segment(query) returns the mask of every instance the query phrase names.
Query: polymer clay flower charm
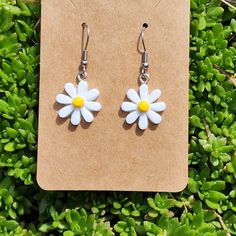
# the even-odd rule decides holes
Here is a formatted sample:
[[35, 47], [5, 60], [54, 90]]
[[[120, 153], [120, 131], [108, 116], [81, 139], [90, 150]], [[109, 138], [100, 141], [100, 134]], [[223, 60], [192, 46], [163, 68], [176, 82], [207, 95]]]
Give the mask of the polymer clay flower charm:
[[126, 123], [130, 124], [134, 123], [138, 118], [138, 126], [141, 130], [145, 130], [148, 126], [148, 120], [150, 120], [153, 124], [157, 124], [161, 123], [162, 119], [159, 113], [157, 112], [163, 112], [166, 108], [166, 104], [163, 102], [156, 102], [160, 97], [162, 92], [158, 89], [154, 90], [153, 92], [149, 94], [148, 87], [148, 85], [144, 83], [140, 86], [139, 91], [139, 96], [138, 93], [133, 89], [129, 89], [127, 93], [127, 97], [132, 102], [127, 102], [127, 101], [122, 103], [121, 108], [124, 112], [129, 112], [129, 113], [126, 118]]
[[101, 107], [101, 103], [95, 101], [99, 95], [99, 90], [95, 89], [88, 90], [88, 86], [87, 82], [82, 80], [77, 86], [75, 86], [71, 83], [66, 83], [64, 89], [65, 87], [65, 90], [68, 95], [62, 94], [58, 94], [56, 97], [56, 101], [61, 104], [65, 105], [64, 107], [60, 109], [58, 113], [59, 117], [64, 118], [71, 116], [70, 122], [74, 125], [79, 125], [82, 117], [85, 121], [90, 123], [94, 120], [94, 116], [91, 111], [100, 111]]

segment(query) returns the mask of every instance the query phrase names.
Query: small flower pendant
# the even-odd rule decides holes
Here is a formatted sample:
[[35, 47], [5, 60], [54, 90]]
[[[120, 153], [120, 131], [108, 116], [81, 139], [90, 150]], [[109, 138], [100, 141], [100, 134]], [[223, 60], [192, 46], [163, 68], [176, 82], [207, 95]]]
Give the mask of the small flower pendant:
[[56, 97], [56, 101], [61, 104], [65, 105], [64, 107], [59, 110], [58, 115], [62, 118], [71, 117], [70, 120], [73, 126], [74, 125], [79, 125], [81, 121], [82, 117], [86, 122], [90, 123], [94, 120], [94, 116], [91, 111], [96, 111], [94, 112], [100, 111], [101, 107], [101, 103], [94, 101], [98, 98], [99, 94], [99, 90], [97, 89], [93, 89], [89, 90], [88, 87], [88, 83], [85, 81], [81, 80], [78, 84], [79, 85], [75, 86], [71, 83], [66, 83], [64, 87], [66, 92], [69, 95], [62, 94], [58, 94]]
[[124, 112], [129, 112], [129, 113], [126, 118], [126, 123], [131, 124], [132, 124], [138, 120], [138, 126], [141, 130], [145, 130], [148, 126], [148, 120], [149, 120], [154, 124], [160, 124], [162, 120], [161, 115], [157, 113], [166, 110], [166, 104], [163, 102], [157, 102], [161, 95], [161, 90], [157, 89], [149, 93], [148, 85], [144, 82], [139, 88], [139, 94], [133, 89], [129, 89], [127, 93], [127, 96], [130, 101], [123, 102], [121, 108]]

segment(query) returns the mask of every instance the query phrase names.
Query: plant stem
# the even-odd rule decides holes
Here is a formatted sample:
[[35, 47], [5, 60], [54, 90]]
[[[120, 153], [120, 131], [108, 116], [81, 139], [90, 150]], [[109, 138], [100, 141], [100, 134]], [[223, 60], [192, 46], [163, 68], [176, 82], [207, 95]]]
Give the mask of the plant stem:
[[[223, 229], [228, 231], [228, 229], [224, 222], [222, 218], [219, 214], [216, 213], [218, 219]], [[231, 236], [232, 235], [228, 232], [227, 231], [227, 236]]]
[[207, 135], [209, 140], [212, 140], [214, 137], [214, 133], [213, 135], [210, 129], [209, 125], [205, 119], [204, 118], [203, 123], [204, 124], [206, 131]]
[[221, 0], [221, 1], [230, 7], [233, 7], [231, 8], [236, 9], [236, 7], [227, 1], [225, 0]]
[[227, 77], [233, 85], [235, 88], [236, 86], [236, 80], [231, 74], [227, 73], [224, 69], [219, 66], [215, 64], [216, 65], [213, 65], [215, 69], [219, 70], [219, 71]]
[[167, 236], [167, 231], [165, 229], [164, 232], [163, 236]]

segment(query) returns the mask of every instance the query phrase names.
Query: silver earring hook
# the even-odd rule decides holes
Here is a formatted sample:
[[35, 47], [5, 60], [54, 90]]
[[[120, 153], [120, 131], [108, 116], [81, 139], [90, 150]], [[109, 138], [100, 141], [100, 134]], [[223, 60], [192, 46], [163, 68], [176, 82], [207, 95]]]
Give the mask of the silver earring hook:
[[[82, 26], [82, 50], [81, 63], [79, 68], [79, 72], [77, 76], [77, 77], [79, 81], [86, 80], [87, 78], [87, 73], [86, 71], [88, 62], [87, 59], [88, 52], [87, 49], [89, 41], [89, 28], [87, 24], [85, 23], [83, 23]], [[85, 38], [86, 36], [86, 40]]]
[[146, 52], [146, 48], [144, 40], [144, 32], [146, 28], [146, 27], [143, 26], [141, 33], [141, 38], [144, 50], [144, 52]]
[[[83, 23], [82, 26], [82, 51], [86, 51], [88, 46], [90, 33], [88, 25], [85, 23]], [[86, 31], [86, 42], [84, 47], [85, 37], [85, 29]]]
[[144, 32], [147, 27], [148, 27], [147, 23], [144, 23], [143, 26], [140, 37], [141, 39], [144, 51], [143, 53], [142, 51], [142, 62], [140, 78], [140, 82], [143, 84], [149, 83], [148, 82], [150, 78], [149, 74], [147, 73], [149, 65], [148, 60], [148, 54], [146, 48], [146, 46], [144, 40]]

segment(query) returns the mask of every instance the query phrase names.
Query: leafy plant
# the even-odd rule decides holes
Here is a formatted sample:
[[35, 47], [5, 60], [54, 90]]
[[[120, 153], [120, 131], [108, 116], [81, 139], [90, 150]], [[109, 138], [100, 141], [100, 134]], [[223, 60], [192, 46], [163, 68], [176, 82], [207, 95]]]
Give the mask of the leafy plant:
[[63, 235], [67, 236], [76, 235], [113, 235], [130, 236], [134, 235], [187, 236], [223, 236], [236, 235], [236, 93], [235, 89], [236, 55], [236, 11], [224, 4], [219, 0], [191, 0], [190, 70], [189, 107], [189, 180], [187, 188], [183, 191], [175, 194], [167, 193], [85, 192], [46, 192], [39, 189], [35, 180], [37, 139], [37, 116], [39, 73], [39, 29], [40, 3], [26, 3], [22, 0], [0, 0], [0, 169], [0, 235]]

